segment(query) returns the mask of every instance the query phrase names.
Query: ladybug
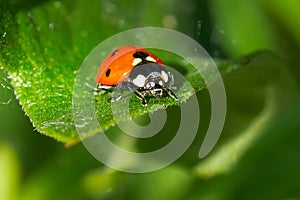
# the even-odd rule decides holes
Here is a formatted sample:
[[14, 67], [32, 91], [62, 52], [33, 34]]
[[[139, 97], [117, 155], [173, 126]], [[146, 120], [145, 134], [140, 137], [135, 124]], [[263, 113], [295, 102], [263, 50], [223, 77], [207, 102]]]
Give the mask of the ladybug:
[[110, 53], [101, 64], [96, 77], [97, 87], [94, 91], [97, 95], [103, 91], [107, 91], [116, 87], [120, 92], [119, 96], [113, 97], [110, 100], [116, 101], [122, 98], [123, 91], [128, 90], [134, 93], [138, 98], [142, 100], [142, 105], [146, 107], [147, 103], [145, 96], [150, 95], [156, 97], [161, 97], [165, 92], [174, 99], [179, 100], [172, 90], [176, 89], [174, 82], [174, 78], [172, 74], [166, 70], [164, 63], [157, 57], [149, 51], [140, 47], [134, 46], [121, 46]]

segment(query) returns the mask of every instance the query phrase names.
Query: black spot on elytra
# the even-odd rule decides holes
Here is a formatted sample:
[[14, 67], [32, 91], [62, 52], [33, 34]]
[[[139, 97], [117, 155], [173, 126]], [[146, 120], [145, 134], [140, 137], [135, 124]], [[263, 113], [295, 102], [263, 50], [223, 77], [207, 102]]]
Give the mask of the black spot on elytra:
[[111, 72], [111, 69], [107, 69], [105, 74], [107, 78], [110, 74]]
[[118, 49], [117, 49], [111, 53], [111, 57], [115, 56], [118, 52]]
[[134, 53], [133, 56], [135, 58], [142, 58], [140, 59], [144, 60], [150, 55], [147, 53], [142, 51], [138, 51]]

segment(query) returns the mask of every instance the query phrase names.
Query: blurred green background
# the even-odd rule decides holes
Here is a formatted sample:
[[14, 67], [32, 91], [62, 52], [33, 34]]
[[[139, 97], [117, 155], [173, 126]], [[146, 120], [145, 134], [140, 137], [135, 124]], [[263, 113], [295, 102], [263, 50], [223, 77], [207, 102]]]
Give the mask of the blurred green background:
[[[108, 37], [121, 31], [142, 26], [154, 26], [170, 28], [184, 33], [198, 41], [217, 61], [226, 59], [230, 63], [232, 59], [254, 53], [250, 58], [250, 65], [237, 64], [237, 69], [223, 76], [228, 100], [228, 111], [224, 130], [214, 150], [205, 159], [198, 159], [197, 154], [209, 120], [209, 96], [207, 91], [202, 91], [197, 95], [200, 103], [201, 119], [199, 133], [193, 144], [181, 158], [169, 167], [155, 172], [144, 174], [130, 174], [118, 172], [105, 167], [91, 156], [81, 144], [66, 148], [63, 144], [37, 133], [15, 98], [13, 89], [5, 71], [0, 72], [0, 200], [25, 199], [32, 200], [57, 199], [300, 199], [300, 103], [299, 98], [300, 68], [300, 1], [296, 0], [281, 1], [277, 0], [226, 0], [200, 0], [182, 1], [176, 0], [156, 1], [120, 1], [96, 0], [89, 3], [80, 0], [72, 1], [28, 1], [16, 0], [11, 2], [10, 12], [16, 16], [20, 13], [28, 13], [32, 10], [52, 5], [68, 7], [64, 15], [68, 16], [69, 12], [78, 13], [78, 18], [76, 22], [80, 23], [80, 15], [87, 19], [99, 21], [99, 33], [89, 32], [96, 41], [76, 41], [87, 53], [97, 44]], [[169, 140], [167, 134], [158, 140], [154, 140], [145, 144], [159, 146]], [[177, 113], [176, 108], [169, 108], [169, 113]], [[85, 30], [93, 29], [86, 24]]]

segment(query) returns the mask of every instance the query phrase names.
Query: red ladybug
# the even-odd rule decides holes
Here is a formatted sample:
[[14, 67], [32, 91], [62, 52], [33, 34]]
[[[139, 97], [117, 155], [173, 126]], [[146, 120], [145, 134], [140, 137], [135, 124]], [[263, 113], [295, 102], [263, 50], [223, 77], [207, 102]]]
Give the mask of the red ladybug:
[[102, 91], [106, 91], [116, 87], [120, 90], [120, 95], [111, 99], [114, 100], [119, 100], [122, 96], [122, 91], [127, 90], [134, 92], [138, 98], [141, 98], [143, 107], [148, 104], [145, 98], [146, 95], [151, 94], [155, 97], [161, 97], [165, 91], [166, 93], [174, 99], [179, 100], [173, 91], [177, 88], [174, 85], [174, 79], [172, 74], [166, 70], [164, 63], [156, 56], [147, 50], [136, 46], [121, 46], [109, 54], [104, 60], [99, 68], [96, 80], [97, 84], [97, 88], [95, 89], [95, 93], [99, 93]]

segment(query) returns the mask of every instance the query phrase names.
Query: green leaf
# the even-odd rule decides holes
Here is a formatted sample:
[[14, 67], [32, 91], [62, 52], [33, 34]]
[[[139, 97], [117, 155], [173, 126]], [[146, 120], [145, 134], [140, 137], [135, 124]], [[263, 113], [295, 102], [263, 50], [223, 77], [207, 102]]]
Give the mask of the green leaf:
[[[130, 27], [135, 25], [136, 21], [131, 19], [128, 9], [122, 9], [127, 3], [118, 3], [118, 9], [123, 10], [119, 13], [114, 4], [109, 2], [101, 3], [95, 0], [88, 3], [80, 0], [75, 1], [53, 2], [51, 1], [40, 4], [37, 6], [31, 5], [29, 10], [18, 10], [9, 3], [1, 2], [1, 49], [0, 66], [7, 72], [9, 76], [16, 95], [24, 111], [38, 131], [59, 141], [70, 143], [80, 141], [76, 132], [73, 120], [72, 107], [72, 95], [74, 83], [77, 71], [86, 55], [98, 44], [107, 37], [119, 32], [124, 29], [121, 22], [119, 25], [118, 19], [123, 19], [130, 22], [126, 28]], [[177, 105], [176, 101], [170, 98], [165, 98], [151, 101], [148, 107], [141, 107], [140, 101], [133, 97], [130, 109], [132, 116], [137, 116], [173, 105]], [[102, 120], [102, 124], [105, 130], [114, 125], [111, 114], [111, 110], [106, 101], [108, 95], [97, 96], [97, 100], [104, 103], [97, 104], [97, 115]], [[197, 90], [201, 90], [206, 86], [201, 78], [195, 71], [191, 71], [187, 68], [188, 72], [187, 76], [192, 85]], [[182, 86], [179, 92], [181, 100], [187, 100], [193, 93]], [[109, 10], [110, 15], [107, 15], [107, 11], [99, 14], [102, 7]], [[176, 57], [171, 61], [176, 63]], [[163, 3], [158, 6], [163, 6]], [[96, 133], [89, 133], [92, 135]]]
[[[17, 97], [24, 110], [38, 131], [59, 141], [70, 143], [79, 141], [73, 120], [72, 99], [73, 86], [77, 71], [83, 59], [89, 52], [93, 48], [106, 37], [121, 31], [123, 27], [114, 21], [120, 17], [124, 19], [130, 18], [126, 10], [121, 14], [114, 9], [112, 4], [104, 3], [104, 7], [113, 9], [111, 16], [104, 16], [97, 18], [101, 6], [96, 0], [87, 4], [80, 0], [74, 1], [54, 2], [50, 1], [31, 8], [30, 10], [17, 10], [11, 5], [4, 2], [1, 3], [1, 46], [0, 65], [9, 75]], [[177, 102], [171, 98], [152, 99], [147, 107], [142, 107], [140, 101], [136, 98], [132, 98], [129, 109], [131, 116], [135, 117], [170, 106], [176, 106]], [[107, 102], [109, 95], [105, 94], [96, 97], [97, 104], [96, 111], [104, 131], [115, 124], [110, 106]], [[168, 55], [172, 63], [177, 63], [186, 70], [186, 77], [196, 92], [206, 88], [205, 82], [190, 65], [180, 62], [180, 57], [173, 55]], [[219, 62], [219, 68], [224, 74], [235, 69], [238, 65], [234, 62]], [[183, 85], [178, 92], [181, 101], [187, 100], [193, 93], [187, 85]], [[119, 119], [130, 118], [125, 112], [120, 111]], [[246, 57], [238, 61], [243, 65], [242, 61], [250, 59]], [[127, 5], [120, 3], [119, 9]], [[94, 135], [95, 131], [87, 134]], [[101, 29], [98, 27], [106, 27]], [[164, 56], [162, 52], [163, 61]]]

